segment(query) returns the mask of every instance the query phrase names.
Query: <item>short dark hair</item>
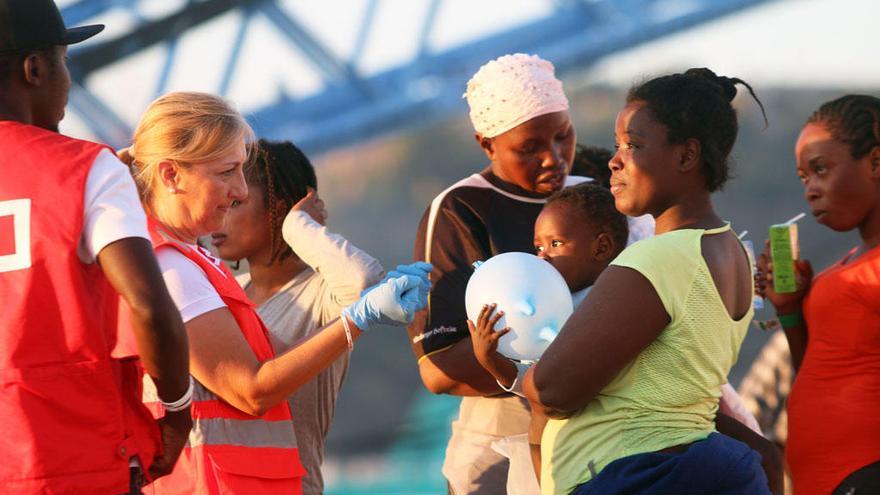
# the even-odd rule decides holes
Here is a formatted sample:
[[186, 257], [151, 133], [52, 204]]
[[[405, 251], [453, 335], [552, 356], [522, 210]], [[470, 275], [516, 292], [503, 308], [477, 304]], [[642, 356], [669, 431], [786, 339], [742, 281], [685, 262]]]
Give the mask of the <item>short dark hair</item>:
[[269, 214], [272, 233], [272, 251], [271, 262], [291, 256], [293, 252], [280, 236], [280, 227], [283, 220], [275, 206], [278, 200], [282, 200], [288, 210], [308, 194], [308, 188], [317, 189], [317, 181], [315, 171], [310, 161], [302, 151], [290, 141], [274, 142], [260, 139], [255, 148], [253, 158], [245, 169], [246, 180], [250, 187], [257, 187], [263, 191], [264, 205]]
[[547, 205], [558, 203], [564, 203], [571, 206], [581, 213], [581, 218], [593, 226], [609, 234], [614, 241], [617, 252], [622, 251], [626, 246], [628, 238], [628, 219], [616, 209], [614, 197], [608, 189], [592, 183], [583, 183], [575, 186], [565, 188], [557, 192], [548, 198]]
[[570, 174], [592, 178], [599, 184], [610, 189], [610, 182], [611, 172], [608, 165], [613, 156], [613, 152], [610, 149], [598, 146], [589, 146], [577, 144]]
[[736, 85], [741, 84], [746, 87], [761, 109], [766, 125], [767, 121], [763, 105], [749, 85], [741, 79], [719, 76], [707, 68], [692, 68], [685, 72], [655, 78], [630, 88], [626, 102], [644, 101], [656, 120], [667, 127], [670, 142], [681, 143], [693, 138], [700, 142], [707, 190], [711, 192], [721, 189], [730, 177], [729, 155], [737, 138], [738, 126], [736, 113], [731, 104], [737, 93]]
[[865, 156], [875, 147], [880, 145], [880, 99], [874, 96], [849, 94], [823, 104], [808, 118], [807, 123], [821, 124], [827, 128], [834, 139], [849, 145], [852, 158], [857, 160]]

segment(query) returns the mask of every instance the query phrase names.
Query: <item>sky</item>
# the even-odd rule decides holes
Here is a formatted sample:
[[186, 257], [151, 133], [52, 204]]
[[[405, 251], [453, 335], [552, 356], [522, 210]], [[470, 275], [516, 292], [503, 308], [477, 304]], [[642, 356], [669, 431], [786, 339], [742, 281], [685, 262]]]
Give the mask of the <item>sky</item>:
[[[873, 26], [880, 17], [880, 2], [869, 0], [777, 0], [608, 57], [572, 78], [575, 85], [610, 84], [627, 86], [645, 76], [696, 66], [708, 66], [720, 74], [739, 77], [758, 87], [817, 87], [870, 90], [880, 87], [880, 71]], [[320, 90], [326, 83], [301, 53], [284, 40], [284, 35], [266, 16], [255, 15], [244, 38], [240, 58], [227, 95], [244, 113], [272, 102], [282, 93], [298, 98]], [[446, 0], [441, 3], [427, 41], [428, 50], [441, 50], [548, 15], [553, 10], [554, 0]], [[182, 35], [165, 90], [189, 90], [217, 92], [242, 16], [236, 11]], [[372, 29], [355, 66], [365, 76], [407, 61], [416, 53], [422, 24], [429, 10], [429, 0], [379, 0]], [[88, 87], [132, 126], [159, 91], [158, 81], [167, 53], [167, 46], [155, 46], [98, 72], [88, 81]], [[279, 3], [340, 58], [352, 57], [368, 1], [364, 0], [283, 0]], [[121, 8], [96, 20], [109, 26], [96, 41], [109, 39], [130, 30], [137, 18]], [[140, 0], [138, 14], [149, 19], [175, 11], [186, 0]], [[62, 130], [77, 137], [94, 137], [73, 111], [62, 124]], [[690, 0], [665, 0], [681, 4]], [[62, 7], [74, 0], [59, 1]]]
[[847, 89], [873, 89], [876, 95], [880, 89], [880, 56], [877, 51], [876, 29], [880, 14], [880, 2], [873, 0], [782, 0], [769, 3], [607, 58], [591, 69], [590, 80], [627, 85], [644, 73], [653, 73], [696, 66], [710, 67], [718, 73], [737, 77], [765, 86], [790, 87], [823, 87]]

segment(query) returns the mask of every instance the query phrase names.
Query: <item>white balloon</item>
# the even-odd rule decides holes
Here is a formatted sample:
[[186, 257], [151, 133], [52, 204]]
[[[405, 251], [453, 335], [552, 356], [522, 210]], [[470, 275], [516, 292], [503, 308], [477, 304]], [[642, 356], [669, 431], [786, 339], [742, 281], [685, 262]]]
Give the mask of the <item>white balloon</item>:
[[496, 331], [509, 326], [512, 330], [499, 339], [498, 352], [509, 358], [521, 361], [537, 361], [551, 343], [573, 311], [572, 298], [564, 279], [551, 264], [532, 254], [513, 252], [497, 255], [477, 266], [467, 285], [465, 296], [467, 316], [475, 324], [484, 305], [497, 303], [496, 311], [505, 311], [504, 315], [495, 326]]

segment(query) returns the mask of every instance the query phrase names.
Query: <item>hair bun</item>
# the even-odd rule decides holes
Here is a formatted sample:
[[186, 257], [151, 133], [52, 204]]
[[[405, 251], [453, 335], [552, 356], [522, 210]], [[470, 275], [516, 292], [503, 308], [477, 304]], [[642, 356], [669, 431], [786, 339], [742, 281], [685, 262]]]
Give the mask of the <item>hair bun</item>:
[[721, 95], [725, 97], [731, 103], [737, 94], [736, 84], [740, 80], [717, 75], [711, 70], [707, 68], [691, 68], [686, 71], [684, 75], [699, 77], [712, 82], [719, 88]]

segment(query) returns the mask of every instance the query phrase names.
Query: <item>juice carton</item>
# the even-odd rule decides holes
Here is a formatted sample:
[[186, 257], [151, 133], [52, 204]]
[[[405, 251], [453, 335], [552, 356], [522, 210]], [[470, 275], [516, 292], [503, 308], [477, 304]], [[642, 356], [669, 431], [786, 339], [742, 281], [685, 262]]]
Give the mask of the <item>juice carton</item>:
[[793, 222], [773, 225], [769, 227], [769, 237], [771, 257], [773, 268], [773, 274], [774, 292], [779, 293], [790, 293], [796, 291], [795, 262], [799, 255], [798, 250], [798, 235], [797, 224]]

